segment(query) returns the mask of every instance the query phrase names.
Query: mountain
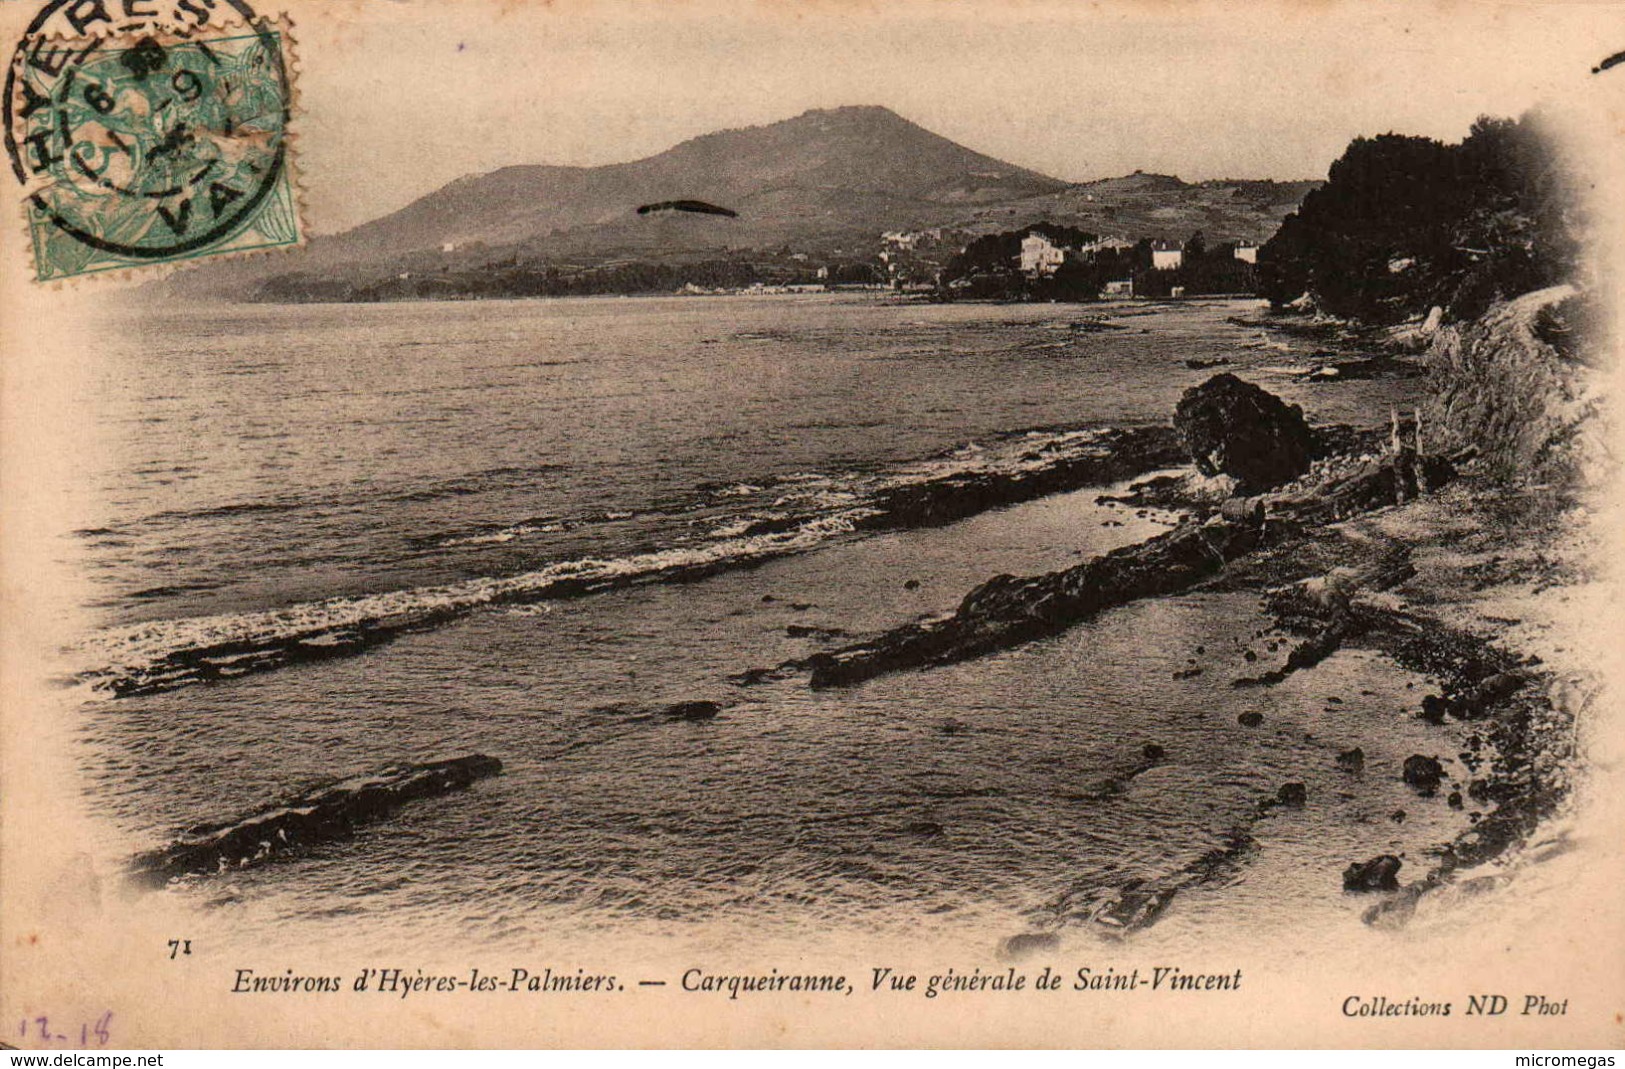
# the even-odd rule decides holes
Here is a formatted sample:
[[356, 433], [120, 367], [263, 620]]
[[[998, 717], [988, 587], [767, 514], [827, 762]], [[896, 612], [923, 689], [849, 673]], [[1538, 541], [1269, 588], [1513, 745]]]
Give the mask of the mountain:
[[[468, 278], [497, 266], [569, 271], [623, 261], [669, 264], [727, 260], [768, 253], [866, 261], [880, 251], [882, 232], [944, 227], [975, 233], [1008, 228], [1045, 218], [1114, 233], [1155, 231], [1180, 238], [1199, 225], [1213, 238], [1266, 238], [1301, 195], [1263, 193], [1272, 183], [1245, 182], [1215, 187], [1188, 184], [1170, 176], [1142, 175], [1075, 185], [1003, 162], [930, 132], [883, 107], [857, 106], [813, 111], [778, 123], [701, 135], [644, 160], [596, 167], [513, 166], [457, 180], [396, 212], [278, 257], [202, 266], [171, 281], [182, 292], [232, 296], [297, 293], [315, 283], [330, 293], [350, 293], [413, 273]], [[643, 212], [638, 208], [673, 201], [701, 201], [734, 213]]]
[[875, 207], [987, 203], [1058, 191], [1066, 184], [966, 149], [880, 107], [849, 107], [808, 113], [788, 121], [696, 137], [658, 155], [630, 163], [588, 168], [517, 166], [461, 179], [393, 214], [353, 230], [344, 238], [349, 247], [387, 254], [452, 244], [521, 242], [595, 225], [647, 229], [635, 212], [640, 205], [679, 198], [698, 199], [730, 208], [755, 232], [794, 230], [797, 223], [835, 215], [866, 224]]

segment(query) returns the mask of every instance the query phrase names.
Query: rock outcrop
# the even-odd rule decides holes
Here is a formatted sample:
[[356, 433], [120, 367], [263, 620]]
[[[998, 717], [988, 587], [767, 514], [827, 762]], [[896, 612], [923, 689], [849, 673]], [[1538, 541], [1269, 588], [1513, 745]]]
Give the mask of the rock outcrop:
[[1101, 431], [1089, 446], [1069, 456], [1046, 457], [1040, 450], [1025, 457], [1031, 467], [995, 472], [971, 472], [945, 475], [925, 481], [900, 484], [878, 492], [870, 504], [872, 515], [858, 522], [860, 530], [914, 529], [951, 523], [988, 510], [1088, 486], [1109, 484], [1156, 469], [1175, 466], [1184, 459], [1177, 435], [1166, 426], [1142, 426]]
[[1397, 890], [1399, 886], [1397, 876], [1402, 864], [1400, 859], [1392, 855], [1381, 855], [1365, 862], [1350, 864], [1343, 874], [1344, 890], [1356, 892], [1389, 892]]
[[707, 700], [692, 700], [675, 703], [665, 708], [663, 712], [666, 717], [673, 720], [700, 721], [713, 719], [721, 713], [722, 707], [718, 702]]
[[1477, 448], [1492, 472], [1510, 481], [1566, 482], [1587, 477], [1602, 456], [1599, 393], [1587, 378], [1583, 347], [1568, 341], [1577, 329], [1570, 321], [1580, 319], [1576, 287], [1561, 284], [1494, 305], [1477, 320], [1441, 328], [1427, 353], [1433, 401], [1426, 420], [1430, 433], [1440, 435], [1448, 446]]
[[473, 754], [420, 763], [391, 765], [378, 771], [309, 788], [288, 799], [221, 822], [191, 826], [171, 845], [136, 856], [130, 864], [130, 876], [136, 882], [155, 886], [184, 875], [204, 875], [246, 867], [326, 841], [349, 837], [357, 826], [385, 818], [405, 803], [465, 789], [476, 780], [500, 774], [502, 763], [492, 756]]
[[1189, 525], [1143, 543], [1094, 558], [1071, 569], [1031, 577], [997, 576], [971, 591], [951, 617], [903, 626], [867, 642], [807, 658], [796, 666], [808, 669], [813, 687], [846, 686], [898, 668], [950, 663], [1054, 633], [1110, 607], [1145, 597], [1177, 592], [1218, 571], [1224, 563], [1259, 546], [1263, 527], [1214, 520], [1204, 525]]
[[1229, 373], [1223, 373], [1185, 391], [1176, 408], [1173, 426], [1199, 470], [1206, 475], [1228, 474], [1238, 480], [1239, 493], [1259, 493], [1295, 479], [1309, 470], [1315, 439], [1299, 407], [1289, 405], [1268, 392]]
[[1306, 805], [1308, 796], [1306, 784], [1299, 782], [1290, 782], [1279, 787], [1275, 801], [1278, 805], [1296, 808], [1300, 808]]
[[[1330, 522], [1407, 499], [1418, 491], [1418, 474], [1426, 469], [1428, 486], [1440, 487], [1455, 474], [1445, 460], [1404, 451], [1362, 464], [1325, 482], [1268, 495], [1239, 522], [1217, 515], [1202, 524], [1190, 523], [1147, 541], [1122, 548], [1064, 570], [1026, 577], [999, 575], [971, 591], [952, 615], [901, 626], [864, 641], [769, 669], [754, 669], [733, 677], [735, 683], [754, 684], [799, 670], [809, 672], [812, 687], [849, 686], [891, 671], [949, 664], [1053, 634], [1106, 610], [1138, 599], [1177, 593], [1219, 574], [1227, 565], [1268, 546], [1280, 544], [1304, 525]], [[1329, 625], [1290, 654], [1286, 668], [1246, 683], [1266, 683], [1330, 654], [1352, 626], [1342, 598], [1333, 598]]]
[[1402, 771], [1402, 776], [1405, 782], [1420, 792], [1430, 795], [1435, 792], [1443, 779], [1444, 773], [1442, 766], [1436, 758], [1423, 755], [1412, 755], [1405, 760]]

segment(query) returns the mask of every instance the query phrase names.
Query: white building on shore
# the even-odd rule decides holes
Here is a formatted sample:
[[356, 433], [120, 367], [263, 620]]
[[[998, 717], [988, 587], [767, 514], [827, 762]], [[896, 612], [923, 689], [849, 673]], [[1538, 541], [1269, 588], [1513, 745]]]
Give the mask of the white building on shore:
[[1179, 244], [1163, 239], [1155, 239], [1151, 245], [1153, 270], [1177, 270], [1183, 265], [1183, 249]]
[[1065, 261], [1067, 250], [1064, 246], [1057, 245], [1044, 235], [1036, 232], [1027, 234], [1021, 242], [1020, 268], [1023, 273], [1036, 278], [1054, 274]]

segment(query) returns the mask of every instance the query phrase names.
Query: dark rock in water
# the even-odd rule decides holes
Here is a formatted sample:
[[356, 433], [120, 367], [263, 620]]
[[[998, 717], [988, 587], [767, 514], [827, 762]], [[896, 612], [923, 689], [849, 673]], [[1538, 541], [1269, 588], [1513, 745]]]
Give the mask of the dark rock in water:
[[[1268, 498], [1268, 524], [1237, 523], [1216, 515], [1201, 523], [1190, 522], [1143, 542], [1119, 548], [1066, 569], [1033, 576], [999, 575], [971, 591], [952, 615], [901, 625], [858, 643], [783, 664], [781, 668], [806, 671], [813, 688], [849, 686], [888, 672], [946, 665], [1058, 633], [1107, 609], [1140, 599], [1181, 592], [1216, 575], [1232, 562], [1285, 539], [1305, 525], [1340, 521], [1367, 510], [1394, 504], [1415, 494], [1417, 468], [1428, 467], [1428, 486], [1438, 488], [1455, 476], [1454, 468], [1437, 458], [1394, 456], [1361, 462], [1354, 472]], [[1335, 651], [1356, 623], [1351, 612], [1343, 612], [1289, 655], [1286, 667], [1259, 680], [1236, 680], [1232, 686], [1263, 685], [1280, 681], [1273, 677], [1314, 665]]]
[[1095, 785], [1092, 789], [1064, 796], [1075, 801], [1105, 801], [1125, 793], [1131, 785], [1134, 779], [1165, 761], [1167, 756], [1165, 748], [1155, 743], [1146, 743], [1142, 748], [1139, 761], [1123, 769]]
[[1060, 936], [1054, 932], [1033, 932], [1019, 934], [1006, 939], [1001, 946], [1001, 955], [1007, 959], [1019, 959], [1040, 951], [1054, 949], [1060, 945]]
[[1229, 373], [1223, 373], [1185, 391], [1175, 410], [1174, 427], [1199, 470], [1208, 475], [1229, 474], [1238, 480], [1241, 492], [1261, 492], [1296, 478], [1309, 470], [1314, 439], [1299, 407], [1289, 405], [1268, 392]]
[[773, 594], [763, 594], [760, 599], [761, 603], [771, 603], [776, 601], [777, 599]]
[[1447, 706], [1445, 700], [1440, 695], [1428, 694], [1423, 699], [1420, 717], [1431, 724], [1442, 724], [1445, 718]]
[[1450, 846], [1451, 855], [1460, 867], [1467, 867], [1477, 865], [1500, 855], [1513, 844], [1527, 839], [1535, 830], [1541, 816], [1535, 811], [1513, 805], [1501, 807], [1487, 815], [1475, 810], [1467, 814], [1474, 827], [1461, 835]]
[[1183, 453], [1172, 427], [1147, 426], [1101, 431], [1087, 449], [1019, 474], [964, 472], [877, 490], [872, 500], [873, 515], [857, 522], [862, 530], [879, 530], [940, 526], [995, 508], [1088, 486], [1101, 486], [1181, 463]]
[[1172, 874], [1147, 880], [1136, 878], [1106, 892], [1087, 905], [1083, 912], [1102, 934], [1115, 937], [1124, 936], [1149, 926], [1161, 916], [1178, 893], [1214, 880], [1223, 879], [1242, 865], [1257, 848], [1255, 840], [1239, 829], [1233, 831], [1217, 846]]
[[940, 723], [939, 728], [942, 733], [948, 735], [956, 735], [961, 733], [966, 730], [966, 724], [958, 719], [949, 716]]
[[786, 637], [799, 638], [813, 638], [826, 640], [846, 637], [847, 632], [839, 628], [810, 625], [790, 624], [785, 629]]
[[908, 824], [904, 830], [909, 834], [925, 838], [933, 838], [942, 836], [945, 830], [942, 824], [930, 821], [919, 821]]
[[1264, 718], [1263, 714], [1256, 711], [1248, 711], [1239, 715], [1237, 719], [1239, 724], [1248, 727], [1255, 727], [1259, 726], [1264, 722]]
[[[1160, 475], [1142, 479], [1131, 484], [1126, 493], [1116, 495], [1108, 494], [1097, 495], [1095, 502], [1101, 505], [1131, 507], [1135, 509], [1134, 515], [1141, 519], [1151, 517], [1151, 509], [1185, 509], [1205, 502], [1207, 498], [1198, 499], [1189, 476], [1183, 473], [1178, 475]], [[1175, 447], [1178, 460], [1183, 461], [1183, 456]]]
[[916, 590], [920, 588], [922, 584], [918, 579], [913, 579], [911, 578], [903, 584], [905, 590]]
[[1204, 669], [1199, 666], [1173, 672], [1172, 677], [1175, 680], [1184, 680], [1198, 677], [1204, 673]]
[[1217, 358], [1189, 358], [1184, 361], [1186, 367], [1193, 370], [1203, 370], [1217, 367], [1228, 366], [1232, 363], [1226, 356]]
[[1243, 656], [1244, 660], [1249, 663], [1255, 663], [1258, 659], [1258, 655], [1253, 650], [1249, 649], [1243, 652]]
[[1357, 773], [1363, 771], [1365, 760], [1365, 756], [1362, 748], [1357, 747], [1338, 754], [1336, 761], [1338, 769], [1346, 772]]
[[1407, 814], [1405, 810], [1401, 809], [1397, 809], [1389, 815], [1389, 819], [1395, 823], [1403, 823], [1407, 818]]
[[809, 658], [794, 665], [809, 671], [814, 688], [850, 685], [899, 668], [949, 663], [1051, 634], [1108, 608], [1141, 598], [1179, 591], [1217, 572], [1226, 561], [1258, 547], [1263, 534], [1258, 528], [1211, 522], [1205, 525], [1187, 525], [1137, 545], [1122, 548], [1062, 571], [1029, 577], [997, 576], [968, 593], [952, 617], [903, 625], [862, 643]]
[[1306, 785], [1300, 782], [1293, 782], [1282, 785], [1278, 790], [1277, 799], [1279, 804], [1291, 807], [1303, 807], [1307, 801], [1307, 790]]
[[1402, 776], [1406, 783], [1424, 794], [1431, 794], [1436, 791], [1444, 775], [1442, 766], [1436, 758], [1421, 755], [1412, 755], [1404, 761]]
[[[1320, 364], [1298, 377], [1311, 382], [1414, 378], [1426, 374], [1426, 368], [1422, 363], [1388, 355]], [[1316, 355], [1336, 356], [1328, 353]]]
[[1397, 874], [1402, 865], [1400, 859], [1392, 855], [1381, 855], [1368, 861], [1349, 865], [1343, 875], [1343, 886], [1346, 891], [1359, 892], [1387, 892], [1398, 890]]
[[721, 705], [715, 701], [698, 700], [675, 703], [665, 708], [663, 712], [666, 717], [676, 720], [699, 721], [715, 718], [722, 710]]
[[385, 818], [405, 803], [466, 788], [476, 780], [498, 774], [503, 767], [497, 758], [475, 754], [415, 764], [393, 764], [377, 771], [308, 788], [294, 796], [222, 822], [191, 826], [171, 845], [136, 856], [130, 864], [130, 875], [138, 882], [156, 886], [183, 875], [207, 875], [246, 867], [319, 843], [349, 837], [356, 826]]
[[1461, 792], [1457, 791], [1452, 791], [1447, 798], [1447, 804], [1453, 809], [1462, 809], [1464, 805], [1464, 801]]

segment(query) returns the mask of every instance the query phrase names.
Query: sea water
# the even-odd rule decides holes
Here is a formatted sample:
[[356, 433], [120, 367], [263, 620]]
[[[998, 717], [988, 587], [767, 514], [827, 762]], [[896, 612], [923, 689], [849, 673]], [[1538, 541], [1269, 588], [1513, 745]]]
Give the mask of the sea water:
[[[1335, 908], [1339, 851], [1373, 837], [1399, 851], [1447, 838], [1448, 815], [1387, 821], [1407, 796], [1382, 757], [1427, 742], [1407, 711], [1426, 682], [1349, 652], [1264, 694], [1227, 685], [1272, 658], [1253, 599], [1199, 595], [1128, 605], [1055, 638], [948, 668], [886, 676], [854, 689], [810, 692], [801, 678], [742, 688], [728, 678], [952, 607], [991, 574], [1050, 570], [1166, 530], [1173, 517], [1096, 503], [1094, 488], [983, 514], [941, 529], [862, 534], [853, 523], [878, 489], [947, 472], [998, 472], [1086, 442], [1091, 429], [1166, 421], [1181, 391], [1213, 374], [1184, 361], [1220, 359], [1326, 422], [1375, 423], [1414, 389], [1402, 381], [1305, 384], [1290, 372], [1315, 361], [1312, 347], [1229, 321], [1254, 303], [944, 306], [821, 295], [149, 309], [109, 358], [94, 410], [112, 445], [90, 477], [97, 505], [63, 546], [95, 582], [87, 667], [110, 649], [183, 647], [203, 636], [299, 625], [475, 594], [465, 613], [356, 656], [86, 705], [81, 734], [86, 783], [116, 851], [162, 844], [184, 826], [266, 803], [313, 780], [456, 751], [493, 754], [506, 772], [462, 794], [424, 802], [296, 859], [172, 887], [239, 930], [320, 932], [325, 939], [536, 941], [571, 933], [781, 932], [853, 927], [878, 932], [1073, 930], [1111, 889], [1176, 873], [1235, 834], [1268, 828], [1326, 874], [1322, 905]], [[548, 577], [594, 569], [653, 572], [682, 555], [711, 554], [715, 575], [570, 598], [546, 597]], [[1257, 804], [1286, 780], [1306, 781], [1323, 815], [1261, 814]], [[723, 715], [702, 724], [650, 718], [665, 702], [719, 700]], [[1356, 782], [1334, 768], [1335, 752], [1363, 742], [1377, 770]], [[510, 583], [539, 583], [541, 596], [513, 606], [477, 592]], [[1169, 760], [1108, 792], [1149, 742]], [[1245, 710], [1266, 711], [1261, 729], [1236, 724]], [[1217, 884], [1246, 885], [1246, 859]]]

